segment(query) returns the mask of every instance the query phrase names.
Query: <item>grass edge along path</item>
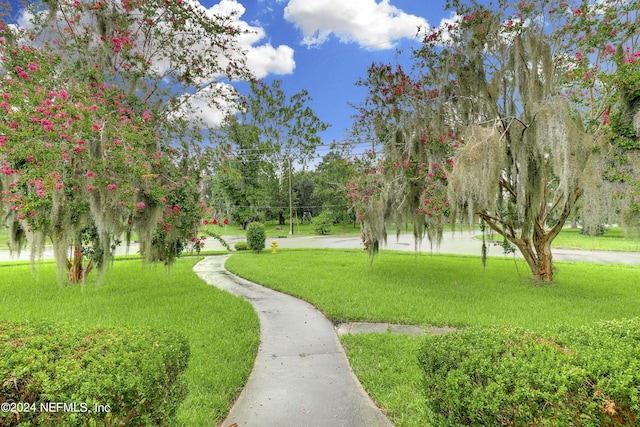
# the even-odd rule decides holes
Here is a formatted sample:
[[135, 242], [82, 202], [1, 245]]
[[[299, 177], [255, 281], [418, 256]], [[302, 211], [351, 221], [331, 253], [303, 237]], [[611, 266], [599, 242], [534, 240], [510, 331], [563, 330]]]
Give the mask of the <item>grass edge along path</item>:
[[388, 333], [380, 334], [367, 333], [363, 334], [340, 336], [340, 340], [345, 350], [352, 369], [366, 391], [383, 411], [396, 427], [418, 427], [433, 425], [433, 417], [429, 410], [424, 397], [423, 374], [418, 361], [419, 352], [424, 343], [424, 337]]
[[207, 285], [193, 272], [192, 267], [200, 258], [193, 257], [178, 260], [168, 273], [163, 265], [145, 265], [139, 260], [117, 261], [100, 284], [96, 284], [91, 275], [86, 285], [58, 286], [55, 277], [55, 265], [51, 262], [40, 263], [36, 276], [31, 274], [29, 265], [0, 265], [0, 320], [42, 320], [88, 326], [131, 326], [148, 328], [173, 329], [185, 334], [189, 339], [191, 354], [186, 374], [189, 382], [189, 395], [178, 411], [178, 426], [211, 426], [224, 419], [234, 399], [238, 396], [252, 369], [259, 342], [259, 323], [257, 315], [250, 304], [242, 299]]
[[[640, 316], [640, 266], [591, 264], [587, 263], [558, 263], [557, 285], [536, 287], [526, 278], [527, 272], [524, 262], [502, 257], [490, 258], [484, 270], [478, 257], [447, 255], [419, 255], [403, 252], [383, 251], [370, 267], [363, 251], [326, 250], [283, 250], [274, 255], [269, 253], [232, 255], [225, 265], [229, 270], [248, 279], [299, 297], [315, 305], [336, 323], [347, 321], [375, 321], [412, 324], [462, 326], [497, 324], [516, 325], [538, 330], [553, 329], [562, 325], [579, 325], [617, 318]], [[387, 333], [339, 336], [352, 368], [365, 389], [397, 427], [430, 426], [433, 419], [425, 402], [421, 371], [418, 365], [418, 354], [425, 337], [406, 336]]]
[[365, 251], [337, 249], [281, 249], [276, 255], [266, 251], [260, 254], [235, 253], [226, 262], [225, 267], [234, 274], [276, 290], [301, 298], [318, 308], [333, 322], [382, 322], [428, 326], [510, 325], [536, 329], [583, 324], [624, 317], [640, 316], [640, 286], [636, 285], [640, 272], [640, 265], [629, 265], [557, 262], [556, 285], [535, 285], [528, 278], [529, 272], [524, 260], [507, 257], [490, 257], [484, 269], [478, 256], [431, 254], [420, 254], [398, 251], [382, 251], [370, 265]]

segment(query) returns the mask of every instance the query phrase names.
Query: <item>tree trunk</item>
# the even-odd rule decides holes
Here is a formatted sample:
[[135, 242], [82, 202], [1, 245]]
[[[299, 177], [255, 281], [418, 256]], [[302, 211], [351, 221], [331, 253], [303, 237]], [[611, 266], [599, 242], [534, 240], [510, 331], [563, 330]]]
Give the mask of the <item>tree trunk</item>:
[[294, 234], [293, 209], [293, 198], [292, 175], [292, 170], [291, 159], [289, 159], [289, 207], [290, 225], [290, 229], [289, 234], [292, 235]]
[[83, 266], [83, 259], [82, 248], [79, 246], [74, 246], [73, 255], [72, 259], [67, 261], [67, 275], [69, 283], [79, 283], [84, 280], [91, 270], [92, 270], [93, 266], [92, 260], [89, 261], [86, 266]]
[[546, 245], [538, 250], [534, 249], [530, 242], [518, 238], [518, 242], [513, 242], [519, 249], [530, 268], [532, 275], [531, 279], [536, 282], [540, 282], [553, 283], [553, 274], [552, 253], [550, 244]]
[[[538, 209], [530, 231], [527, 235], [521, 234], [509, 219], [503, 219], [498, 216], [493, 216], [484, 209], [476, 213], [495, 231], [504, 237], [517, 247], [528, 264], [532, 273], [532, 280], [537, 282], [554, 283], [551, 243], [560, 232], [577, 200], [581, 197], [582, 189], [578, 188], [563, 202], [562, 198], [556, 195], [553, 203], [547, 203], [547, 195], [546, 191]], [[549, 230], [545, 229], [548, 218], [556, 209], [560, 209], [558, 222]]]

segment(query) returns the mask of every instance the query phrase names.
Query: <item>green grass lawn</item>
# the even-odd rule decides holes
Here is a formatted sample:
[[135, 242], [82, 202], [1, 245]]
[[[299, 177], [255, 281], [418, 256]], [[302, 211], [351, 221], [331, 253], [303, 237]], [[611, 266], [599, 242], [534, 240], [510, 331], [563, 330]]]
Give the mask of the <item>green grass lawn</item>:
[[528, 279], [529, 272], [524, 261], [498, 257], [490, 258], [484, 270], [479, 257], [382, 251], [373, 264], [369, 264], [366, 252], [355, 250], [283, 250], [274, 255], [265, 251], [258, 255], [251, 253], [234, 254], [227, 262], [226, 267], [234, 273], [270, 287], [304, 299], [320, 309], [333, 321], [385, 321], [409, 324], [461, 326], [476, 325], [505, 324], [536, 328], [544, 328], [567, 324], [580, 324], [615, 318], [640, 315], [640, 266], [575, 263], [557, 263], [556, 286], [533, 286]]
[[[581, 234], [581, 229], [564, 228], [558, 236], [552, 241], [552, 248], [587, 250], [620, 251], [636, 252], [640, 251], [640, 241], [632, 239], [626, 237], [623, 231], [620, 227], [611, 227], [601, 236], [590, 236]], [[499, 234], [494, 234], [486, 237], [487, 239], [502, 242], [503, 238]], [[478, 231], [475, 239], [481, 239], [481, 235]]]
[[232, 402], [238, 395], [252, 368], [259, 341], [259, 324], [257, 316], [248, 302], [205, 284], [192, 270], [197, 258], [179, 259], [168, 274], [163, 266], [143, 265], [140, 260], [116, 261], [100, 285], [90, 277], [86, 286], [72, 285], [63, 287], [57, 286], [54, 263], [46, 262], [39, 267], [39, 274], [33, 276], [28, 265], [0, 264], [0, 320], [44, 320], [72, 323], [90, 327], [99, 326], [123, 326], [171, 328], [184, 333], [189, 339], [191, 356], [187, 372], [189, 384], [189, 396], [179, 409], [178, 419], [181, 426], [212, 426], [224, 418]]
[[580, 234], [581, 229], [574, 229], [566, 228], [557, 236], [552, 245], [554, 247], [572, 249], [599, 250], [624, 251], [640, 251], [640, 241], [628, 238], [624, 234], [623, 230], [619, 227], [612, 227], [605, 232], [604, 235], [596, 237]]
[[[446, 255], [419, 255], [411, 253], [383, 251], [370, 266], [365, 251], [345, 250], [282, 250], [275, 254], [234, 254], [226, 263], [228, 269], [241, 276], [308, 301], [320, 309], [334, 322], [353, 321], [379, 321], [410, 324], [463, 326], [480, 325], [508, 325], [521, 326], [533, 331], [553, 330], [564, 325], [578, 326], [604, 320], [640, 316], [640, 266], [557, 262], [556, 285], [535, 286], [527, 277], [529, 273], [523, 261], [504, 258], [490, 258], [484, 270], [478, 257]], [[419, 337], [365, 334], [341, 337], [354, 371], [367, 390], [398, 427], [429, 425], [429, 413], [424, 404], [421, 385], [422, 373], [417, 364], [418, 352], [424, 339]]]

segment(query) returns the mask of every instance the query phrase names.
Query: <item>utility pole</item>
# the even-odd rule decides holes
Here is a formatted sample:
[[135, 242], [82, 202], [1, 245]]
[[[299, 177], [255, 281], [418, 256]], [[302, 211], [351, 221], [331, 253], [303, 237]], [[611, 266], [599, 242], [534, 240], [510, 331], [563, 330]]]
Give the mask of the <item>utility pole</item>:
[[293, 217], [294, 217], [293, 212], [293, 199], [292, 178], [292, 162], [290, 158], [289, 159], [289, 196], [290, 218], [290, 229], [289, 234], [292, 235], [294, 234]]

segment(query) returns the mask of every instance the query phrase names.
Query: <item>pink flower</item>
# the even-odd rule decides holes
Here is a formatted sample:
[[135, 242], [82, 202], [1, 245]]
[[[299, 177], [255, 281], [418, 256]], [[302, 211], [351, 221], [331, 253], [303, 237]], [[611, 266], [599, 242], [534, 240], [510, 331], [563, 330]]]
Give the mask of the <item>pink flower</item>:
[[139, 202], [137, 205], [138, 208], [141, 209], [145, 208], [145, 203], [143, 202]]
[[39, 68], [37, 64], [30, 62], [28, 64], [28, 69], [31, 71], [37, 71]]
[[90, 178], [93, 178], [95, 175], [96, 174], [92, 171], [87, 171], [86, 176]]
[[166, 203], [167, 201], [168, 200], [164, 197], [161, 197], [160, 200], [162, 203]]
[[149, 120], [151, 118], [150, 114], [148, 110], [145, 110], [143, 113], [143, 119], [145, 122]]

